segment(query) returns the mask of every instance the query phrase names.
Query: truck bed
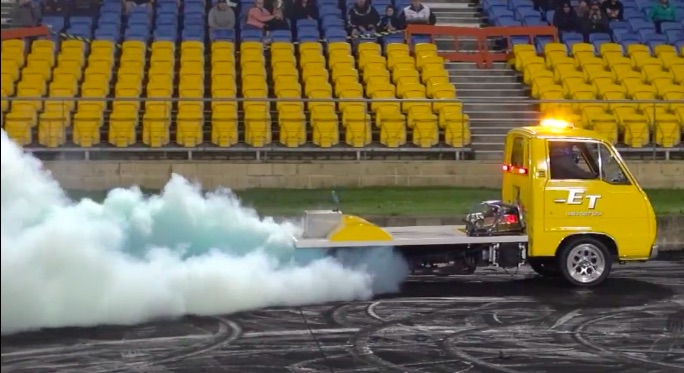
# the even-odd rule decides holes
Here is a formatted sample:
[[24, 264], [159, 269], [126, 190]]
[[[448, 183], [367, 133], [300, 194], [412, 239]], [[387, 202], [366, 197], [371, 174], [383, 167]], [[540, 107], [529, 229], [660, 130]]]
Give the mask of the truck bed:
[[464, 226], [447, 225], [443, 226], [422, 226], [394, 227], [382, 228], [393, 236], [393, 239], [388, 241], [341, 241], [333, 242], [326, 239], [296, 239], [296, 248], [328, 248], [351, 247], [373, 247], [426, 246], [461, 245], [485, 243], [522, 243], [527, 242], [528, 238], [526, 235], [511, 235], [487, 237], [470, 237], [465, 234], [463, 230]]

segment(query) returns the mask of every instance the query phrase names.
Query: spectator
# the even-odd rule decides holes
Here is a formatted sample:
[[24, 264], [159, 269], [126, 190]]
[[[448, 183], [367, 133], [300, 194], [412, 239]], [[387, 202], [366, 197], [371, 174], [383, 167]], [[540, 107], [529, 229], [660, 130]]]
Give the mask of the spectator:
[[584, 41], [589, 43], [589, 35], [593, 33], [607, 33], [609, 30], [608, 22], [609, 24], [608, 18], [602, 10], [601, 10], [599, 1], [594, 0], [591, 4], [589, 11], [586, 17], [580, 20], [582, 33], [584, 36]]
[[267, 23], [275, 18], [264, 6], [264, 0], [255, 0], [254, 6], [248, 11], [247, 18], [247, 24], [254, 27], [264, 30], [268, 30]]
[[147, 7], [150, 14], [151, 16], [152, 4], [152, 0], [126, 0], [125, 5], [126, 14], [130, 14], [134, 8], [139, 7]]
[[[208, 23], [211, 35], [214, 36], [218, 30], [232, 30], [235, 28], [236, 20], [234, 11], [229, 6], [227, 0], [218, 0], [215, 6], [210, 9], [208, 16]], [[236, 5], [231, 3], [232, 7]]]
[[10, 14], [12, 26], [21, 27], [29, 27], [36, 26], [40, 23], [41, 15], [40, 10], [32, 4], [30, 0], [16, 0], [18, 1], [14, 4]]
[[564, 32], [576, 32], [579, 28], [579, 24], [577, 15], [575, 11], [571, 6], [570, 3], [564, 3], [554, 14], [553, 20], [553, 24], [559, 31]]
[[273, 14], [274, 18], [266, 24], [268, 31], [283, 30], [289, 30], [290, 26], [285, 16], [282, 8], [275, 8]]
[[292, 0], [265, 0], [264, 6], [270, 13], [275, 15], [275, 10], [281, 10], [284, 18], [282, 18], [286, 20], [292, 18], [293, 5]]
[[370, 33], [375, 30], [375, 26], [379, 22], [380, 17], [376, 9], [372, 6], [368, 0], [356, 0], [355, 4], [349, 9], [348, 16], [348, 24], [351, 31], [352, 35], [358, 35]]
[[292, 19], [296, 20], [307, 19], [318, 19], [318, 8], [315, 0], [298, 0], [293, 4], [292, 13]]
[[411, 24], [425, 24], [434, 25], [436, 22], [436, 18], [429, 8], [422, 4], [421, 0], [412, 0], [410, 5], [404, 8], [399, 17], [400, 23], [404, 26]]
[[676, 7], [670, 5], [669, 0], [661, 0], [651, 8], [649, 12], [649, 18], [655, 23], [656, 32], [661, 33], [662, 31], [662, 23], [667, 22], [677, 22], [677, 12]]
[[65, 16], [69, 14], [68, 3], [64, 0], [49, 0], [45, 1], [43, 10], [42, 14], [48, 16]]
[[577, 15], [578, 19], [580, 19], [587, 18], [589, 13], [589, 8], [587, 0], [580, 0], [577, 7], [575, 8], [575, 12]]
[[392, 5], [388, 5], [384, 16], [382, 16], [376, 28], [379, 32], [393, 32], [397, 30], [401, 29], [401, 24], [400, 20], [396, 16], [394, 7]]
[[606, 0], [601, 4], [601, 8], [606, 15], [609, 21], [623, 21], [624, 8], [622, 3], [618, 0]]

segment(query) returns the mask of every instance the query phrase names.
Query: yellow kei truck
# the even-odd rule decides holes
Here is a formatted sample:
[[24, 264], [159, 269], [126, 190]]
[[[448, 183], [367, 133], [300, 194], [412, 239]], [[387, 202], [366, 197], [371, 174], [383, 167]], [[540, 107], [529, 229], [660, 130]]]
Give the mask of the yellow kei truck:
[[343, 248], [393, 247], [404, 255], [414, 271], [428, 271], [447, 267], [465, 273], [473, 273], [478, 267], [487, 266], [516, 268], [526, 264], [542, 276], [563, 278], [572, 285], [586, 287], [599, 285], [606, 279], [614, 263], [647, 261], [657, 256], [655, 213], [647, 196], [627, 167], [615, 147], [595, 132], [577, 128], [561, 120], [545, 119], [537, 126], [514, 128], [507, 134], [504, 152], [502, 198], [498, 201], [484, 201], [467, 216], [462, 226], [421, 226], [381, 228], [359, 217], [332, 210], [305, 211], [303, 235], [295, 237], [297, 249], [326, 249], [332, 251]]

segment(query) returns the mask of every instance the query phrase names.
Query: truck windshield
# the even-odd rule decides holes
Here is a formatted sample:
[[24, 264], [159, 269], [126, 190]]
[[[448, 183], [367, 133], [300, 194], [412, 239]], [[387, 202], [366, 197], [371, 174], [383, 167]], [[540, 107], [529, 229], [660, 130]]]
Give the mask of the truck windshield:
[[596, 180], [600, 179], [611, 184], [624, 184], [629, 182], [625, 175], [619, 162], [605, 145], [600, 143], [587, 141], [560, 142], [550, 141], [549, 146], [551, 173], [552, 179], [561, 180]]

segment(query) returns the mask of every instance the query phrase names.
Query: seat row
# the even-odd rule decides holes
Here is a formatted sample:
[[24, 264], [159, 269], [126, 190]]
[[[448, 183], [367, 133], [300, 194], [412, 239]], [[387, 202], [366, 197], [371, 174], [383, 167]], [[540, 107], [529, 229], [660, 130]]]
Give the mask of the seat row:
[[[544, 56], [538, 56], [534, 46], [521, 44], [514, 47], [514, 59], [510, 62], [523, 76], [524, 82], [532, 86], [532, 97], [557, 102], [541, 103], [542, 112], [555, 115], [559, 112], [572, 117], [574, 121], [600, 132], [613, 142], [617, 142], [619, 134], [623, 134], [625, 143], [632, 147], [643, 147], [652, 141], [663, 147], [673, 147], [680, 144], [684, 125], [684, 58], [680, 57], [673, 47], [664, 45], [657, 47], [653, 55], [648, 47], [643, 45], [630, 45], [625, 52], [618, 44], [603, 44], [598, 52], [591, 44], [575, 44], [569, 52], [562, 43], [550, 43], [545, 45]], [[577, 102], [563, 102], [566, 98]]]

